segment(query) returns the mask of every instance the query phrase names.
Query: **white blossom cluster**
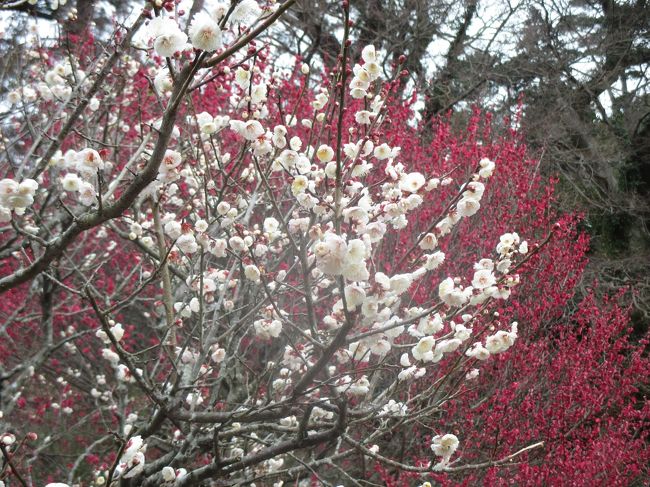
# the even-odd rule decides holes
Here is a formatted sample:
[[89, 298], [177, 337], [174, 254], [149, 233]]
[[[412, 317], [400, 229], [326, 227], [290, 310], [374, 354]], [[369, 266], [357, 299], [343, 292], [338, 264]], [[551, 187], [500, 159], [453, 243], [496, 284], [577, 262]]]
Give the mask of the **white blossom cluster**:
[[[195, 413], [215, 404], [209, 389], [252, 356], [275, 353], [277, 357], [265, 364], [266, 396], [242, 399], [241, 408], [267, 407], [287, 400], [341, 330], [347, 331], [313, 387], [299, 391], [304, 402], [315, 401], [307, 425], [299, 425], [294, 412], [278, 421], [279, 432], [307, 428], [306, 436], [335, 421], [336, 396], [361, 403], [385, 423], [409, 416], [413, 403], [381, 392], [406, 389], [422, 379], [430, 380], [450, 357], [461, 361], [466, 379], [478, 377], [477, 364], [511, 348], [517, 337], [517, 322], [511, 323], [509, 331], [485, 326], [486, 312], [494, 301], [507, 300], [519, 280], [515, 269], [528, 253], [528, 244], [515, 233], [502, 234], [494, 254], [480, 259], [463, 276], [445, 273], [445, 241], [459, 224], [479, 212], [487, 184], [497, 167], [490, 158], [479, 159], [468, 179], [460, 182], [446, 175], [410, 171], [398, 145], [377, 135], [387, 117], [386, 94], [380, 90], [380, 69], [374, 45], [365, 47], [346, 90], [354, 105], [354, 127], [339, 140], [325, 135], [328, 110], [337, 102], [332, 86], [318, 86], [308, 105], [311, 118], [300, 119], [290, 111], [271, 123], [270, 99], [281, 77], [247, 59], [222, 69], [223, 83], [231, 83], [231, 94], [221, 114], [205, 110], [187, 114], [181, 131], [176, 127], [147, 188], [111, 229], [140, 245], [143, 289], [163, 270], [173, 272], [159, 282], [165, 301], [156, 303], [162, 345], [174, 365], [177, 383], [162, 385], [165, 395], [183, 391], [175, 407]], [[241, 0], [231, 9], [228, 3], [198, 13], [184, 26], [165, 12], [148, 23], [145, 33], [155, 55], [172, 60], [151, 60], [154, 90], [161, 96], [175, 87], [168, 67], [189, 50], [216, 53], [231, 41], [236, 27], [251, 27], [265, 12], [255, 0]], [[85, 207], [112, 202], [128, 180], [153, 158], [152, 145], [145, 142], [138, 156], [118, 168], [89, 146], [57, 153], [49, 165], [51, 181]], [[101, 356], [123, 390], [145, 379], [145, 372], [125, 359], [124, 344], [127, 326], [112, 320], [95, 334], [102, 345]], [[32, 206], [39, 185], [35, 180], [0, 180], [0, 221], [7, 222]], [[147, 445], [140, 436], [129, 437], [114, 474], [129, 479], [144, 471]], [[428, 199], [438, 198], [442, 191], [455, 194], [447, 210], [416, 236], [413, 217]], [[444, 468], [460, 445], [456, 435], [435, 436], [430, 446]], [[269, 440], [250, 432], [246, 443], [233, 440], [229, 449], [232, 459], [261, 450]], [[45, 83], [58, 99], [57, 86], [69, 86], [70, 73], [64, 64], [47, 73]], [[114, 401], [105, 376], [98, 376], [90, 395], [100, 404]], [[403, 260], [382, 262], [382, 248], [396, 241], [406, 241]], [[170, 485], [188, 473], [175, 465], [162, 467], [161, 480]], [[255, 466], [258, 471], [275, 472], [285, 465], [282, 455]], [[431, 287], [433, 302], [418, 304], [417, 287]], [[377, 385], [372, 368], [390, 370], [389, 384]], [[124, 424], [126, 438], [139, 420], [135, 415]], [[148, 120], [152, 135], [161, 129], [162, 120]], [[126, 122], [114, 122], [123, 133], [133, 128]], [[91, 111], [101, 102], [90, 101]]]
[[137, 435], [130, 438], [125, 446], [124, 450], [115, 470], [115, 474], [117, 477], [130, 478], [134, 477], [144, 470], [146, 461], [145, 456], [147, 445], [144, 441], [141, 436]]
[[87, 148], [77, 152], [72, 149], [68, 150], [63, 156], [59, 156], [55, 166], [67, 171], [61, 178], [60, 182], [62, 189], [68, 193], [75, 194], [81, 204], [87, 206], [91, 206], [97, 203], [98, 194], [97, 191], [97, 176], [110, 168], [110, 164], [103, 161], [99, 153], [95, 149]]
[[23, 179], [20, 183], [12, 179], [6, 178], [0, 181], [0, 222], [10, 222], [12, 219], [12, 211], [17, 215], [23, 215], [28, 207], [34, 203], [34, 197], [39, 185], [34, 179]]
[[443, 459], [433, 469], [440, 469], [448, 464], [451, 457], [455, 452], [459, 445], [459, 440], [454, 434], [446, 434], [444, 435], [436, 435], [432, 440], [431, 448], [435, 454]]
[[[368, 91], [371, 82], [375, 81], [379, 77], [381, 69], [377, 61], [375, 46], [369, 45], [363, 48], [362, 53], [363, 65], [356, 64], [353, 70], [354, 76], [350, 84], [350, 94], [353, 98], [358, 99], [368, 96]], [[356, 118], [359, 123], [366, 123], [370, 117], [362, 111], [357, 113]]]
[[229, 14], [227, 19], [229, 26], [251, 25], [262, 15], [262, 10], [256, 0], [244, 0], [237, 3], [235, 7], [231, 12], [227, 3], [220, 3], [214, 6], [208, 11], [200, 11], [191, 19], [186, 33], [174, 18], [161, 16], [156, 17], [150, 21], [147, 27], [147, 39], [152, 42], [153, 50], [156, 54], [162, 57], [170, 57], [192, 48], [210, 53], [222, 48], [224, 44], [224, 34], [220, 26], [224, 16]]
[[86, 76], [85, 72], [77, 67], [73, 67], [69, 61], [58, 63], [44, 73], [42, 80], [31, 85], [27, 84], [19, 89], [10, 91], [7, 95], [8, 102], [12, 105], [18, 105], [21, 103], [32, 103], [38, 100], [49, 102], [55, 101], [62, 102], [68, 101], [73, 91], [73, 87], [78, 84], [82, 84], [86, 81]]
[[[281, 198], [291, 198], [295, 205], [288, 214], [263, 212], [259, 223], [250, 224], [250, 216], [269, 195], [254, 198], [239, 194], [235, 199], [217, 200], [203, 196], [194, 172], [184, 167], [182, 152], [169, 148], [159, 169], [155, 191], [167, 196], [168, 207], [174, 206], [180, 178], [190, 189], [194, 205], [201, 208], [212, 205], [212, 219], [181, 220], [173, 210], [161, 215], [166, 244], [179, 252], [180, 261], [192, 269], [199, 255], [209, 255], [221, 264], [190, 275], [185, 283], [191, 294], [173, 304], [179, 323], [203, 313], [234, 313], [242, 292], [257, 289], [272, 293], [286, 291], [289, 279], [303, 283], [297, 262], [271, 276], [265, 271], [296, 241], [305, 241], [307, 271], [314, 286], [302, 289], [314, 299], [331, 305], [313, 329], [302, 329], [305, 336], [339, 330], [353, 313], [364, 336], [336, 352], [337, 366], [329, 366], [337, 393], [359, 398], [374, 394], [369, 376], [338, 372], [351, 364], [387, 359], [398, 342], [409, 343], [410, 353], [399, 353], [398, 382], [413, 381], [427, 376], [427, 367], [457, 353], [481, 362], [508, 349], [517, 337], [516, 324], [508, 332], [500, 330], [487, 337], [477, 336], [474, 313], [491, 300], [507, 299], [519, 278], [509, 273], [518, 256], [525, 256], [528, 247], [514, 234], [502, 235], [495, 259], [483, 258], [474, 265], [473, 278], [447, 277], [438, 282], [438, 296], [444, 308], [401, 307], [418, 281], [437, 279], [432, 273], [445, 263], [446, 256], [438, 245], [462, 220], [478, 213], [487, 184], [496, 164], [487, 158], [481, 159], [469, 181], [458, 185], [458, 197], [448, 213], [417, 239], [415, 264], [396, 273], [386, 273], [372, 260], [378, 247], [386, 237], [409, 227], [409, 214], [421, 206], [427, 194], [455, 183], [450, 177], [435, 177], [408, 171], [400, 160], [400, 148], [353, 132], [342, 145], [340, 159], [333, 143], [306, 144], [299, 130], [313, 129], [313, 120], [299, 122], [288, 115], [284, 125], [266, 126], [268, 88], [261, 71], [239, 66], [232, 75], [240, 94], [231, 96], [232, 107], [248, 107], [246, 119], [203, 112], [189, 119], [197, 128], [196, 140], [207, 148], [219, 136], [232, 132], [259, 165], [250, 164], [239, 174], [242, 182], [262, 189], [260, 166], [272, 178], [287, 178]], [[353, 98], [367, 98], [372, 101], [354, 115], [357, 124], [371, 128], [382, 124], [385, 116], [384, 100], [371, 92], [378, 75], [374, 47], [363, 49], [363, 65], [356, 65], [350, 87]], [[306, 340], [298, 348], [288, 345], [270, 388], [281, 400], [314, 362], [312, 345]], [[274, 306], [263, 306], [249, 325], [249, 335], [262, 342], [282, 341], [293, 316], [278, 300]], [[193, 367], [202, 375], [228, 363], [227, 350], [212, 342], [210, 350], [212, 365], [197, 362], [202, 352], [189, 346], [182, 351], [183, 374], [190, 374]], [[150, 220], [130, 221], [130, 236], [153, 248], [157, 239]], [[434, 442], [436, 455], [448, 459], [458, 447], [449, 434]], [[209, 161], [199, 154], [199, 163], [208, 170], [221, 170], [233, 157], [215, 148], [218, 161]], [[328, 90], [317, 90], [312, 105], [317, 124], [330, 100]], [[380, 414], [388, 416], [406, 415], [407, 405], [393, 401], [381, 403]], [[373, 191], [363, 181], [371, 171], [381, 171], [386, 180]], [[187, 404], [197, 409], [205, 400], [197, 388], [187, 396]], [[338, 196], [330, 185], [339, 177], [344, 183]], [[324, 420], [333, 414], [323, 408]], [[336, 288], [340, 278], [344, 288]]]

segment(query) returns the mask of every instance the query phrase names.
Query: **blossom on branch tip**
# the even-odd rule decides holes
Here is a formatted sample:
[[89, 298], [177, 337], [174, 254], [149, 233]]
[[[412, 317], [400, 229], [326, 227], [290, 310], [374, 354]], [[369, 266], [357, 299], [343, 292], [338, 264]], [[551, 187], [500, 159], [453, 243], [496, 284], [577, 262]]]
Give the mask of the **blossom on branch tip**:
[[447, 460], [452, 456], [457, 449], [459, 445], [459, 440], [455, 435], [451, 434], [446, 434], [442, 436], [436, 435], [432, 440], [431, 448], [435, 455], [442, 457]]
[[480, 342], [478, 342], [473, 344], [471, 348], [466, 351], [466, 355], [469, 357], [472, 357], [482, 361], [488, 359], [490, 355], [490, 351], [483, 346]]
[[282, 322], [278, 320], [261, 319], [254, 322], [253, 324], [256, 335], [263, 340], [267, 340], [279, 337], [282, 330]]
[[495, 168], [495, 163], [489, 159], [483, 157], [479, 162], [480, 169], [478, 173], [480, 177], [485, 179], [490, 177], [493, 173]]
[[66, 191], [71, 192], [75, 192], [79, 190], [81, 182], [81, 180], [77, 174], [71, 173], [67, 173], [61, 180], [62, 188]]
[[191, 42], [194, 48], [208, 52], [212, 52], [222, 47], [222, 34], [218, 24], [205, 12], [200, 12], [195, 15], [190, 24], [189, 33]]
[[163, 57], [170, 57], [185, 48], [187, 41], [187, 35], [178, 29], [167, 34], [158, 35], [154, 41], [154, 49], [156, 53]]
[[244, 271], [245, 277], [249, 280], [255, 282], [259, 282], [260, 280], [260, 276], [261, 276], [259, 268], [256, 266], [251, 264], [246, 266], [245, 265]]
[[323, 144], [317, 149], [316, 154], [317, 157], [321, 162], [326, 163], [332, 160], [334, 156], [334, 151], [329, 145]]
[[425, 335], [432, 335], [439, 332], [443, 329], [443, 322], [441, 317], [439, 313], [437, 313], [433, 316], [426, 316], [420, 319], [417, 327], [417, 331]]
[[27, 207], [31, 206], [34, 202], [35, 193], [39, 185], [34, 179], [25, 179], [19, 183], [11, 179], [5, 178], [0, 181], [0, 208], [5, 208], [9, 216], [12, 209], [18, 215], [23, 215]]
[[456, 204], [456, 210], [459, 216], [466, 217], [472, 216], [477, 213], [480, 208], [480, 204], [478, 200], [471, 198], [463, 198]]
[[176, 475], [175, 471], [172, 467], [168, 466], [167, 466], [162, 469], [161, 473], [162, 477], [165, 482], [170, 482], [175, 480], [176, 479]]
[[366, 45], [362, 50], [362, 54], [361, 54], [363, 61], [367, 63], [374, 62], [377, 60], [375, 47], [372, 45]]
[[199, 250], [199, 246], [196, 241], [195, 236], [191, 233], [184, 233], [176, 239], [176, 246], [183, 252], [187, 254], [193, 253]]
[[144, 470], [145, 462], [145, 454], [147, 446], [140, 435], [130, 438], [128, 441], [119, 462], [118, 467], [120, 475], [124, 478], [133, 478]]
[[419, 247], [423, 250], [432, 250], [436, 248], [438, 243], [436, 238], [434, 234], [430, 233], [427, 233], [422, 239], [419, 244]]
[[350, 284], [345, 287], [344, 292], [348, 309], [353, 309], [361, 305], [364, 301], [366, 297], [366, 291], [358, 285], [354, 284]]
[[465, 304], [472, 292], [472, 288], [461, 289], [456, 287], [453, 278], [447, 278], [440, 283], [439, 288], [439, 298], [448, 305], [457, 307]]
[[485, 347], [490, 353], [495, 354], [504, 352], [512, 346], [517, 337], [517, 322], [512, 322], [510, 333], [503, 330], [498, 331], [493, 335], [487, 337]]
[[264, 135], [265, 131], [263, 127], [259, 121], [255, 120], [251, 120], [247, 122], [236, 120], [230, 120], [230, 128], [244, 138], [249, 141], [254, 141], [263, 135]]
[[230, 21], [236, 23], [250, 23], [258, 17], [260, 16], [262, 11], [256, 0], [242, 0], [236, 5], [229, 18]]
[[434, 337], [430, 336], [426, 336], [421, 338], [417, 344], [410, 350], [415, 360], [427, 362], [432, 361], [434, 357], [433, 351], [432, 350], [436, 343]]
[[424, 175], [418, 172], [414, 172], [403, 176], [400, 180], [399, 184], [400, 190], [411, 193], [415, 193], [424, 185], [426, 181]]
[[492, 286], [496, 285], [496, 279], [494, 275], [491, 270], [484, 269], [480, 269], [475, 272], [472, 282], [472, 286], [476, 289], [483, 289]]

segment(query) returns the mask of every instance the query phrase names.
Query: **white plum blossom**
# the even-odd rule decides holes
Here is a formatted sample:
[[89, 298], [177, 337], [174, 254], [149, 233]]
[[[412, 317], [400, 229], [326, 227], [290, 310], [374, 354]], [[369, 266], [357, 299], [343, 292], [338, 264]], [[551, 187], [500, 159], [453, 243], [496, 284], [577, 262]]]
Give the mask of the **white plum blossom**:
[[168, 222], [164, 226], [164, 233], [172, 239], [177, 239], [182, 233], [182, 226], [180, 222], [173, 220]]
[[100, 170], [104, 168], [104, 162], [101, 157], [99, 153], [95, 150], [91, 148], [86, 148], [79, 152], [77, 156], [77, 168], [81, 171], [88, 171], [93, 174], [95, 174], [97, 170]]
[[417, 331], [425, 335], [433, 335], [439, 332], [443, 329], [443, 321], [439, 313], [437, 313], [432, 317], [428, 316], [421, 318], [419, 322], [417, 327]]
[[456, 208], [458, 215], [464, 217], [468, 217], [473, 215], [477, 213], [480, 208], [480, 204], [479, 201], [473, 198], [463, 198], [457, 203]]
[[231, 207], [231, 205], [226, 201], [221, 201], [217, 206], [217, 211], [219, 215], [225, 216], [230, 211]]
[[323, 144], [317, 149], [316, 154], [317, 158], [322, 162], [326, 163], [332, 160], [334, 156], [334, 151], [329, 145]]
[[413, 278], [412, 274], [398, 274], [391, 277], [389, 281], [390, 290], [398, 295], [402, 294], [407, 291], [413, 282]]
[[491, 270], [485, 269], [480, 269], [475, 272], [472, 282], [472, 286], [477, 289], [484, 289], [488, 287], [496, 285], [496, 279], [494, 275]]
[[424, 176], [418, 172], [414, 172], [406, 175], [400, 180], [399, 184], [400, 190], [411, 193], [416, 193], [419, 189], [423, 187], [426, 181]]
[[382, 222], [373, 222], [365, 226], [365, 231], [366, 235], [370, 238], [370, 242], [375, 243], [382, 239], [387, 230], [386, 224]]
[[278, 231], [280, 224], [278, 220], [276, 218], [272, 217], [267, 217], [264, 221], [263, 228], [264, 226], [264, 231], [270, 234], [274, 234]]
[[438, 243], [436, 238], [434, 234], [430, 233], [427, 233], [421, 240], [419, 244], [419, 247], [423, 250], [432, 250], [436, 248]]
[[523, 255], [527, 254], [528, 252], [528, 245], [527, 241], [522, 241], [518, 248], [518, 252]]
[[[473, 368], [466, 374], [465, 379], [468, 380], [472, 380], [478, 377], [479, 375], [479, 369]], [[480, 357], [475, 357], [478, 358]]]
[[469, 339], [473, 330], [464, 326], [463, 324], [458, 324], [454, 327], [452, 322], [452, 328], [454, 331], [454, 338], [458, 339], [463, 342]]
[[178, 237], [176, 241], [176, 246], [183, 252], [187, 254], [191, 254], [199, 250], [199, 246], [194, 235], [191, 233], [184, 233]]
[[246, 278], [251, 281], [255, 282], [259, 282], [261, 274], [259, 269], [256, 265], [248, 264], [250, 265], [245, 266], [244, 271]]
[[398, 381], [413, 380], [418, 379], [422, 377], [426, 374], [426, 369], [422, 367], [418, 368], [417, 366], [409, 366], [401, 371], [398, 375]]
[[14, 105], [19, 103], [21, 99], [21, 95], [18, 91], [14, 90], [13, 90], [8, 93], [7, 98], [10, 104]]
[[239, 253], [240, 252], [244, 251], [247, 247], [245, 242], [241, 237], [237, 236], [234, 236], [229, 239], [228, 244], [234, 251]]
[[490, 351], [483, 346], [480, 342], [478, 342], [473, 344], [471, 348], [466, 351], [466, 355], [477, 359], [483, 361], [488, 359], [490, 355]]
[[426, 260], [425, 265], [426, 270], [435, 270], [443, 263], [445, 259], [445, 255], [441, 250], [432, 254], [425, 255]]
[[197, 124], [199, 125], [200, 129], [203, 134], [210, 135], [216, 132], [219, 128], [219, 124], [214, 120], [216, 119], [206, 112], [203, 112], [197, 115]]
[[263, 127], [259, 121], [255, 120], [251, 120], [247, 122], [236, 120], [230, 120], [230, 128], [246, 139], [246, 140], [253, 141], [264, 135], [265, 131]]
[[71, 192], [75, 192], [79, 190], [82, 181], [77, 174], [71, 173], [67, 173], [61, 180], [62, 188], [66, 191]]
[[365, 110], [361, 110], [355, 114], [355, 121], [359, 124], [365, 125], [369, 125], [371, 124], [374, 117], [374, 115], [372, 112]]
[[265, 83], [261, 83], [253, 86], [250, 92], [251, 103], [256, 104], [266, 101], [267, 97], [267, 87]]
[[434, 337], [430, 336], [425, 336], [419, 340], [418, 344], [412, 348], [411, 352], [413, 356], [416, 360], [421, 361], [428, 362], [433, 360], [434, 356], [432, 350], [436, 343]]
[[502, 256], [506, 256], [513, 252], [520, 244], [520, 238], [518, 234], [513, 232], [514, 233], [506, 233], [500, 236], [500, 241], [496, 248], [497, 253], [498, 253]]
[[[326, 93], [322, 92], [317, 94], [312, 104], [315, 110], [321, 110], [328, 102], [328, 97]], [[299, 150], [299, 148], [297, 149], [293, 149], [295, 150]]]
[[436, 351], [440, 354], [450, 353], [455, 351], [462, 345], [462, 341], [457, 338], [448, 339], [442, 340], [436, 343], [435, 353]]
[[191, 42], [194, 48], [208, 52], [212, 52], [222, 47], [222, 34], [218, 24], [214, 21], [210, 15], [205, 12], [199, 12], [194, 17], [190, 25], [189, 32]]
[[358, 285], [354, 284], [350, 284], [345, 287], [344, 294], [346, 299], [346, 303], [349, 309], [353, 309], [359, 306], [364, 302], [366, 297], [366, 293], [364, 289]]
[[353, 252], [348, 252], [345, 264], [342, 270], [342, 275], [349, 281], [367, 281], [370, 276], [365, 261], [363, 257], [354, 257]]
[[34, 179], [25, 179], [20, 183], [8, 178], [0, 180], [0, 208], [5, 208], [9, 215], [12, 209], [18, 215], [22, 215], [34, 202], [35, 193], [39, 185]]
[[501, 273], [505, 273], [509, 272], [510, 267], [512, 263], [512, 261], [511, 260], [507, 258], [503, 258], [497, 263], [496, 267], [497, 271]]
[[512, 322], [511, 329], [509, 332], [504, 330], [497, 331], [495, 334], [487, 337], [485, 347], [491, 354], [495, 354], [504, 352], [512, 346], [517, 337], [517, 322]]
[[179, 152], [172, 150], [167, 150], [160, 165], [158, 179], [163, 182], [171, 182], [179, 178], [178, 169], [182, 162], [182, 157]]
[[242, 67], [238, 67], [235, 73], [235, 83], [241, 87], [241, 88], [246, 89], [249, 87], [251, 79], [251, 71]]
[[102, 349], [102, 355], [104, 359], [108, 361], [113, 365], [117, 365], [120, 359], [118, 354], [110, 349], [108, 348], [104, 348], [106, 349]]
[[490, 259], [484, 258], [475, 263], [473, 267], [475, 271], [481, 270], [485, 270], [492, 271], [494, 268], [494, 261]]
[[253, 323], [256, 335], [263, 340], [267, 340], [279, 337], [282, 330], [282, 324], [280, 320], [261, 319], [256, 321]]
[[371, 80], [375, 80], [380, 76], [381, 70], [380, 64], [374, 61], [369, 61], [371, 62], [366, 62], [363, 67], [365, 71], [369, 72], [370, 78]]
[[381, 357], [385, 356], [390, 350], [391, 350], [392, 346], [390, 341], [386, 339], [380, 339], [371, 345], [371, 353]]
[[209, 226], [207, 221], [203, 220], [204, 219], [200, 219], [196, 221], [195, 226], [195, 230], [198, 232], [203, 233], [207, 231]]
[[376, 51], [374, 45], [366, 45], [362, 50], [362, 54], [361, 54], [363, 61], [367, 63], [374, 62], [377, 60], [376, 55]]
[[347, 245], [344, 239], [332, 232], [327, 232], [324, 236], [323, 240], [319, 242], [315, 245], [314, 251], [318, 268], [326, 274], [337, 275], [342, 274], [347, 254]]
[[454, 454], [457, 449], [459, 445], [459, 440], [455, 435], [451, 434], [446, 434], [441, 436], [437, 434], [432, 440], [431, 447], [435, 455], [442, 457], [444, 460], [448, 461], [450, 457]]
[[354, 396], [362, 396], [368, 394], [370, 384], [366, 376], [363, 376], [353, 383], [349, 376], [343, 376], [339, 381], [337, 387], [338, 392], [348, 394]]
[[261, 9], [256, 0], [241, 0], [236, 6], [232, 12], [229, 21], [236, 23], [250, 23], [254, 20], [261, 15]]
[[176, 478], [176, 474], [175, 470], [171, 467], [170, 466], [166, 466], [161, 470], [162, 477], [165, 482], [171, 482], [175, 480]]
[[226, 351], [224, 348], [220, 348], [218, 344], [216, 344], [211, 347], [211, 360], [215, 362], [215, 363], [219, 363], [223, 362], [226, 356]]
[[488, 158], [484, 158], [479, 161], [480, 168], [478, 173], [480, 177], [485, 179], [491, 177], [495, 168], [495, 163]]
[[97, 194], [94, 185], [86, 181], [82, 181], [79, 186], [78, 192], [79, 194], [79, 200], [83, 205], [90, 206], [97, 202]]
[[385, 416], [383, 415], [398, 416], [405, 416], [408, 412], [408, 406], [404, 403], [395, 401], [394, 399], [390, 399], [381, 409], [380, 415]]
[[309, 182], [308, 178], [303, 175], [299, 175], [294, 178], [291, 187], [292, 193], [296, 196], [304, 192], [308, 188]]
[[153, 46], [156, 53], [163, 57], [171, 57], [177, 52], [184, 49], [188, 39], [186, 34], [182, 32], [178, 25], [175, 21], [168, 18], [156, 17], [149, 23], [149, 34], [154, 40]]
[[16, 439], [15, 435], [11, 433], [4, 433], [0, 439], [4, 445], [9, 446], [13, 445], [15, 443]]
[[[110, 327], [110, 331], [115, 341], [119, 342], [122, 340], [125, 331], [123, 327], [119, 322]], [[107, 333], [104, 330], [100, 329], [96, 332], [96, 336], [102, 340], [104, 344], [108, 344], [112, 343]], [[105, 358], [106, 358], [112, 362], [115, 360], [114, 356], [106, 352]], [[108, 348], [104, 350], [109, 350]]]
[[378, 159], [379, 160], [383, 160], [388, 158], [392, 156], [393, 151], [392, 151], [391, 147], [385, 143], [375, 147], [375, 148], [373, 152], [374, 157]]
[[467, 302], [472, 292], [472, 288], [470, 287], [463, 289], [456, 287], [453, 278], [447, 278], [440, 283], [439, 288], [439, 298], [448, 305], [456, 307], [461, 306]]
[[128, 440], [118, 465], [121, 475], [125, 478], [133, 478], [144, 470], [145, 462], [145, 454], [147, 446], [144, 442], [141, 436], [134, 436]]

